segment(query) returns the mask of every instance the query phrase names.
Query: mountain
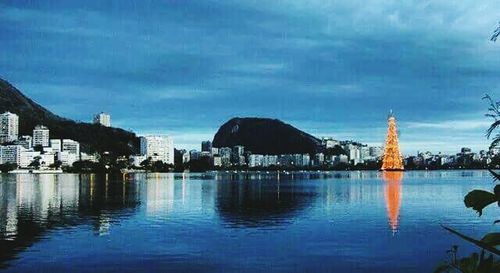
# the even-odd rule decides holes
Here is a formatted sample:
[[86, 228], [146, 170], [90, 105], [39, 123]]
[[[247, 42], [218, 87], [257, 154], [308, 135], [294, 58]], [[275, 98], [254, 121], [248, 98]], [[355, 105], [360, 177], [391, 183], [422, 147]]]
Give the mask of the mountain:
[[321, 141], [315, 137], [277, 119], [259, 118], [233, 118], [221, 126], [215, 135], [213, 141], [213, 146], [218, 148], [223, 147], [232, 147], [236, 145], [240, 145], [245, 146], [245, 150], [250, 151], [256, 154], [266, 154], [275, 155], [284, 154], [307, 153], [311, 154], [315, 153], [321, 149]]
[[128, 155], [137, 151], [138, 143], [138, 139], [134, 133], [117, 128], [111, 128], [89, 123], [78, 122], [61, 117], [51, 112], [24, 95], [16, 88], [8, 82], [0, 78], [0, 113], [8, 111], [19, 115], [19, 135], [32, 135], [32, 131], [35, 126], [40, 124], [47, 126], [50, 130], [50, 138], [71, 139], [80, 142], [82, 151], [89, 152], [101, 152], [108, 151], [118, 155]]

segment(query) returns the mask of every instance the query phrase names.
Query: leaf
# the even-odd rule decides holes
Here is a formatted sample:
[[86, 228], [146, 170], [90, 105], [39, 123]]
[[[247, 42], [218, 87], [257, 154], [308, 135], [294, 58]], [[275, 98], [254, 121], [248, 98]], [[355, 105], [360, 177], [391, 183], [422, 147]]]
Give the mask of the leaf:
[[491, 169], [488, 169], [489, 172], [494, 176], [495, 180], [500, 180], [500, 174], [497, 173]]
[[452, 229], [445, 226], [442, 226], [443, 228], [452, 233], [469, 242], [474, 244], [479, 247], [492, 253], [498, 255], [500, 255], [500, 250], [497, 249], [481, 241], [476, 240], [472, 238], [462, 234]]
[[500, 120], [496, 120], [489, 128], [486, 133], [486, 136], [489, 138], [495, 129], [499, 127], [500, 125]]
[[498, 232], [494, 232], [496, 233], [489, 233], [484, 236], [481, 240], [482, 242], [487, 244], [491, 246], [496, 246], [500, 245], [500, 233]]
[[475, 272], [478, 265], [479, 257], [480, 256], [476, 253], [473, 253], [470, 257], [462, 258], [458, 263], [460, 269], [464, 272], [471, 272], [471, 273]]
[[466, 207], [469, 208], [471, 207], [478, 212], [480, 217], [482, 214], [482, 210], [487, 206], [497, 201], [496, 195], [492, 193], [487, 191], [481, 190], [473, 190], [466, 195], [464, 201]]

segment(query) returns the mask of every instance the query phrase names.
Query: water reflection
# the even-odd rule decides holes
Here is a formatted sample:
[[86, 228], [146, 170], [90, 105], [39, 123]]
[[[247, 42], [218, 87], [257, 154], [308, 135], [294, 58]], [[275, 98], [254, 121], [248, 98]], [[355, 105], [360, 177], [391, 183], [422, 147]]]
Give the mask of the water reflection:
[[[0, 175], [0, 268], [10, 266], [7, 270], [15, 272], [127, 272], [169, 270], [173, 272], [216, 272], [231, 271], [259, 272], [265, 270], [271, 272], [354, 272], [426, 272], [430, 270], [420, 270], [420, 263], [432, 265], [437, 252], [450, 246], [450, 242], [444, 237], [438, 222], [442, 220], [466, 227], [477, 216], [471, 213], [470, 218], [464, 218], [463, 193], [489, 179], [487, 172], [422, 172], [390, 173], [353, 171], [343, 172], [255, 173], [157, 174], [138, 174], [122, 177], [111, 177], [92, 175]], [[403, 224], [399, 219], [403, 200], [405, 211]], [[406, 231], [392, 237], [388, 231], [396, 232], [401, 229]], [[403, 178], [405, 185], [405, 200], [402, 199]]]
[[0, 268], [6, 266], [6, 262], [14, 258], [20, 252], [46, 236], [47, 232], [53, 229], [64, 228], [85, 224], [91, 225], [98, 236], [107, 233], [110, 223], [120, 218], [110, 216], [118, 214], [123, 217], [130, 214], [126, 210], [132, 210], [139, 204], [134, 183], [118, 182], [111, 182], [105, 177], [92, 175], [88, 176], [68, 175], [41, 175], [24, 174], [20, 175], [1, 175], [0, 190], [0, 248]]
[[402, 195], [402, 183], [404, 172], [383, 172], [383, 180], [385, 181], [384, 188], [384, 195], [386, 204], [387, 214], [389, 219], [389, 223], [391, 228], [394, 233], [397, 232], [398, 228], [399, 215], [400, 211]]
[[262, 227], [267, 226], [278, 226], [293, 220], [294, 216], [299, 212], [307, 205], [311, 203], [316, 194], [314, 188], [309, 188], [300, 183], [292, 183], [289, 181], [282, 181], [275, 179], [255, 181], [220, 181], [217, 185], [217, 210], [222, 219], [232, 226]]

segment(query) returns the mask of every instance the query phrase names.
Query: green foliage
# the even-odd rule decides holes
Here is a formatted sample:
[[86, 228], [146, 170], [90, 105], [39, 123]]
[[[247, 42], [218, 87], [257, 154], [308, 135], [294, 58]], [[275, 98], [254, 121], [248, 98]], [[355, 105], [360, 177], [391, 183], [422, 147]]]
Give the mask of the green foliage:
[[[452, 254], [449, 261], [438, 266], [434, 272], [438, 273], [443, 272], [483, 273], [495, 273], [500, 272], [500, 263], [498, 259], [495, 259], [493, 255], [500, 256], [500, 249], [497, 248], [500, 246], [500, 232], [496, 232], [485, 234], [481, 240], [474, 239], [448, 227], [443, 227], [444, 229], [458, 236], [464, 240], [475, 245], [481, 249], [481, 255], [474, 253], [469, 257], [457, 259], [457, 246], [453, 247], [448, 253]], [[491, 192], [483, 190], [474, 190], [468, 193], [464, 199], [464, 203], [467, 208], [471, 208], [477, 211], [480, 217], [482, 215], [483, 209], [495, 203], [500, 207], [500, 184], [497, 184]], [[495, 119], [486, 133], [486, 135], [489, 139], [500, 126], [500, 102], [494, 102], [488, 95], [483, 98], [489, 100], [490, 106], [486, 116]], [[500, 142], [500, 134], [498, 133], [493, 137], [490, 149], [496, 147]], [[491, 169], [490, 171], [495, 181], [500, 180], [500, 174]], [[492, 253], [485, 259], [485, 252]], [[498, 219], [495, 224], [500, 222]]]

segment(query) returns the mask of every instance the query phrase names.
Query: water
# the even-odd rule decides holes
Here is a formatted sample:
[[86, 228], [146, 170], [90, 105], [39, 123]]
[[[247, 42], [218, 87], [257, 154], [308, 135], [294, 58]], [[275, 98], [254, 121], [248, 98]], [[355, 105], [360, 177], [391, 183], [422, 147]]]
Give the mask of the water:
[[299, 173], [291, 174], [204, 174], [140, 174], [115, 178], [105, 176], [64, 174], [56, 175], [2, 175], [0, 183], [0, 271], [11, 272], [324, 272], [429, 272], [446, 257], [446, 251], [454, 244], [460, 245], [460, 251], [466, 253], [476, 249], [440, 228], [442, 223], [476, 237], [494, 228], [492, 223], [498, 216], [498, 209], [494, 207], [485, 210], [481, 218], [463, 205], [463, 196], [472, 189], [478, 188], [490, 190], [494, 184], [488, 173], [481, 171], [444, 171], [440, 172], [406, 172], [403, 177], [396, 175], [384, 176], [378, 172]]

